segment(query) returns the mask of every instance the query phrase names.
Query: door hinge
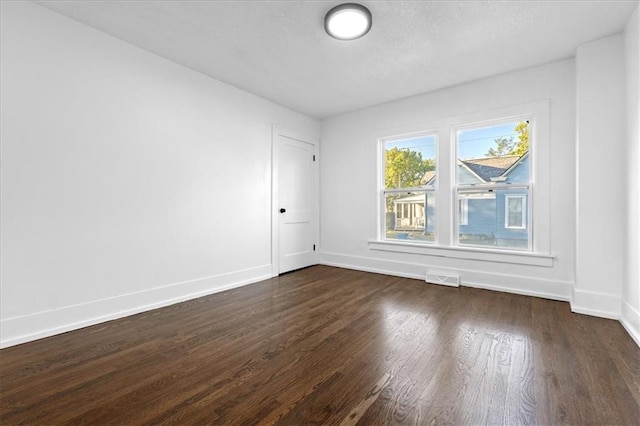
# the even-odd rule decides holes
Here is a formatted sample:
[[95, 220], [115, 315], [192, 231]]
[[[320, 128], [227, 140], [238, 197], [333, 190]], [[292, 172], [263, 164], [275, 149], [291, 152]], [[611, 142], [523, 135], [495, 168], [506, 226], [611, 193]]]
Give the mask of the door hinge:
[[314, 163], [316, 161], [316, 157], [314, 153], [313, 158]]
[[313, 251], [317, 250], [316, 249], [316, 245], [314, 243], [313, 247]]

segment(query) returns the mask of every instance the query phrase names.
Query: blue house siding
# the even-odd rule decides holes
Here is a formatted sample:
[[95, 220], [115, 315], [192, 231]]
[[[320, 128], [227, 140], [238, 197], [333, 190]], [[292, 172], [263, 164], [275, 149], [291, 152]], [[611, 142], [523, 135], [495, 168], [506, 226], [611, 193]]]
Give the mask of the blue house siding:
[[[512, 229], [505, 226], [506, 215], [505, 206], [506, 195], [513, 196], [522, 195], [527, 197], [526, 191], [497, 191], [494, 198], [488, 198], [468, 199], [468, 210], [467, 225], [459, 225], [460, 242], [464, 244], [466, 240], [485, 240], [486, 244], [505, 247], [527, 247], [527, 243], [529, 236], [528, 229]], [[526, 202], [528, 206], [528, 198]]]
[[462, 166], [458, 166], [458, 181], [460, 185], [465, 185], [476, 184], [480, 183], [478, 177], [472, 173], [466, 168]]
[[507, 182], [515, 184], [524, 184], [529, 182], [529, 156], [527, 155], [517, 164], [514, 167], [507, 175]]
[[459, 232], [462, 234], [466, 234], [475, 237], [491, 237], [495, 236], [496, 226], [495, 216], [496, 202], [495, 198], [481, 198], [477, 199], [469, 198], [467, 202], [468, 204], [468, 216], [467, 225], [459, 225]]

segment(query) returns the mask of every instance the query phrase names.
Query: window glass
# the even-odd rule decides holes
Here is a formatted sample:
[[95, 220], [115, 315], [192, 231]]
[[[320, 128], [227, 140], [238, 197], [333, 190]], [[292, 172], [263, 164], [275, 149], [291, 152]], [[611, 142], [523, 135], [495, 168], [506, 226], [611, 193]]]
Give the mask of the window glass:
[[415, 188], [422, 187], [435, 187], [436, 157], [436, 135], [422, 136], [388, 141], [384, 143], [385, 157], [385, 189]]
[[456, 192], [458, 201], [457, 228], [459, 245], [466, 245], [516, 249], [526, 249], [530, 247], [530, 236], [527, 211], [527, 200], [529, 196], [530, 163], [529, 156], [529, 121], [516, 121], [498, 125], [482, 126], [457, 131]]
[[457, 148], [458, 156], [457, 179], [458, 185], [469, 185], [504, 182], [513, 183], [529, 183], [529, 164], [520, 164], [519, 159], [529, 153], [529, 121], [517, 121], [505, 124], [461, 130], [457, 132]]
[[384, 228], [384, 235], [386, 239], [404, 240], [414, 240], [418, 242], [435, 242], [436, 231], [435, 224], [436, 205], [435, 198], [436, 174], [436, 135], [424, 135], [413, 137], [388, 140], [384, 142], [384, 179], [383, 202], [385, 207]]
[[526, 228], [525, 215], [525, 196], [506, 196], [506, 201], [505, 205], [506, 211], [505, 213], [506, 217], [505, 226], [508, 228]]

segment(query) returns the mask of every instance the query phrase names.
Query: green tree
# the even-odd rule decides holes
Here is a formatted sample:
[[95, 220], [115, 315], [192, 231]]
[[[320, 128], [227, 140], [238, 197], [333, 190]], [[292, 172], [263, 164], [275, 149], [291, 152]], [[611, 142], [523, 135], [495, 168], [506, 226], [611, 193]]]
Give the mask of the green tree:
[[494, 140], [496, 147], [494, 148], [490, 148], [485, 154], [486, 156], [491, 157], [507, 155], [516, 155], [521, 156], [529, 150], [529, 121], [522, 121], [517, 123], [514, 129], [518, 134], [517, 142], [513, 137], [506, 138], [500, 137]]
[[516, 143], [513, 139], [513, 137], [506, 138], [500, 137], [493, 140], [496, 145], [496, 148], [489, 148], [489, 150], [484, 154], [489, 157], [495, 157], [499, 156], [510, 155], [510, 153], [516, 149]]
[[529, 149], [529, 121], [523, 121], [516, 124], [515, 130], [518, 134], [518, 143], [512, 153], [521, 156], [525, 154]]
[[435, 162], [430, 159], [423, 159], [420, 152], [413, 151], [407, 148], [399, 148], [395, 147], [386, 151], [385, 186], [386, 189], [409, 187], [417, 187], [421, 185], [422, 179], [426, 171], [435, 170]]

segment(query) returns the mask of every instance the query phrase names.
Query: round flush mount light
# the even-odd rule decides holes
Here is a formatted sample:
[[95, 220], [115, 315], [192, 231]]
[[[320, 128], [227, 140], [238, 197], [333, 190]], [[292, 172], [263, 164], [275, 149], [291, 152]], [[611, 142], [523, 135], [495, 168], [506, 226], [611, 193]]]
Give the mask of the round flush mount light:
[[326, 15], [324, 24], [326, 32], [332, 37], [341, 40], [353, 40], [361, 37], [368, 33], [371, 28], [372, 22], [372, 16], [370, 11], [365, 7], [361, 5], [353, 3], [345, 3], [332, 8]]

